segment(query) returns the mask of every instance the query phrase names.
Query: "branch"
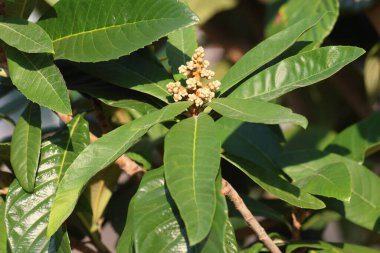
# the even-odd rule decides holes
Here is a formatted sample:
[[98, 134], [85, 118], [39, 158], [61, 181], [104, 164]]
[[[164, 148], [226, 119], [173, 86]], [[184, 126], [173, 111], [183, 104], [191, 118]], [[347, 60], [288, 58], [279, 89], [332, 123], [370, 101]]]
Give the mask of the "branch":
[[[115, 162], [120, 168], [122, 170], [130, 177], [141, 171], [144, 171], [142, 167], [132, 160], [125, 155], [120, 156]], [[58, 117], [66, 124], [72, 120], [72, 116], [60, 113], [57, 113]], [[94, 135], [94, 134], [90, 132], [90, 141], [91, 143], [97, 140], [99, 138]]]
[[229, 182], [224, 179], [222, 181], [222, 191], [221, 189], [222, 194], [228, 197], [234, 204], [236, 209], [240, 212], [244, 219], [257, 235], [260, 241], [262, 241], [267, 248], [273, 253], [281, 253], [280, 249], [276, 245], [268, 235], [264, 229], [249, 210], [235, 189], [231, 186]]

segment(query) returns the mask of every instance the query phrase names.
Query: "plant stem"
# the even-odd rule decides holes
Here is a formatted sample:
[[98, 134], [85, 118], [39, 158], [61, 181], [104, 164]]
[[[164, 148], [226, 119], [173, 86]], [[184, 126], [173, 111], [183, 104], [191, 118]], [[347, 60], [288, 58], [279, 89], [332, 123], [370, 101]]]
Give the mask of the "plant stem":
[[236, 209], [240, 212], [244, 219], [257, 235], [260, 241], [262, 241], [267, 248], [273, 253], [281, 253], [280, 249], [277, 246], [273, 241], [268, 235], [263, 227], [259, 223], [253, 215], [249, 210], [237, 192], [231, 185], [231, 184], [223, 178], [222, 185], [223, 183], [222, 190], [222, 194], [228, 197], [233, 203]]

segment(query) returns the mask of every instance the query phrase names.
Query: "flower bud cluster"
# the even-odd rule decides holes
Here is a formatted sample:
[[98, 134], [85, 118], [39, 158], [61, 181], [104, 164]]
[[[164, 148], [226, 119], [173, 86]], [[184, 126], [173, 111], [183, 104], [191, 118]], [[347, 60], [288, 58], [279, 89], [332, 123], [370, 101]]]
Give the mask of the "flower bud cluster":
[[214, 77], [215, 73], [212, 71], [207, 69], [210, 64], [207, 60], [204, 60], [205, 55], [203, 47], [198, 47], [192, 57], [191, 61], [187, 62], [186, 65], [181, 65], [178, 72], [186, 76], [186, 87], [183, 87], [179, 81], [168, 83], [167, 88], [168, 92], [173, 95], [175, 102], [182, 101], [192, 101], [196, 107], [200, 107], [206, 103], [211, 101], [215, 96], [215, 92], [219, 90], [221, 84], [218, 80], [205, 83], [204, 85], [203, 80], [210, 80]]

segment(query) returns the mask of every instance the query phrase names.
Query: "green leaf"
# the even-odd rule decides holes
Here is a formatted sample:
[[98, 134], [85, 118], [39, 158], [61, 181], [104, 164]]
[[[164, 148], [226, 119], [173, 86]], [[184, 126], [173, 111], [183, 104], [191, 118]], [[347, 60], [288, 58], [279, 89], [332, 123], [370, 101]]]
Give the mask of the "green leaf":
[[40, 107], [36, 104], [30, 103], [19, 118], [12, 137], [11, 150], [11, 164], [14, 172], [19, 183], [26, 192], [33, 192], [34, 188], [36, 174], [38, 167], [41, 143], [41, 116]]
[[9, 165], [10, 161], [10, 150], [11, 144], [9, 143], [0, 143], [0, 161], [5, 162], [3, 163], [8, 163]]
[[270, 124], [291, 123], [302, 126], [305, 129], [307, 125], [307, 119], [300, 115], [293, 113], [290, 109], [283, 107], [279, 105], [270, 103], [256, 99], [249, 99], [227, 98], [219, 98], [211, 101], [208, 105], [217, 112], [222, 115], [226, 117], [243, 121], [247, 122], [258, 123]]
[[[128, 209], [128, 217], [127, 224], [118, 245], [118, 252], [122, 253], [127, 252], [142, 252], [147, 253], [166, 252], [181, 253], [179, 252], [194, 253], [221, 253], [225, 252], [223, 239], [227, 220], [227, 210], [224, 196], [217, 193], [217, 207], [211, 230], [207, 239], [192, 247], [188, 244], [187, 235], [185, 228], [175, 204], [166, 187], [163, 175], [163, 169], [160, 168], [147, 172], [142, 181]], [[218, 189], [220, 189], [221, 181], [219, 176], [218, 185]], [[162, 214], [157, 217], [157, 213]]]
[[177, 29], [197, 23], [198, 19], [185, 5], [175, 0], [147, 0], [143, 1], [137, 0], [66, 0], [64, 1], [59, 1], [47, 15], [45, 15], [39, 23], [47, 32], [51, 36], [54, 46], [56, 59], [66, 59], [78, 62], [92, 62], [105, 61], [118, 58], [124, 55], [128, 55], [134, 51], [145, 46]]
[[169, 34], [166, 48], [166, 52], [172, 71], [175, 80], [179, 80], [185, 77], [181, 74], [179, 74], [178, 68], [182, 65], [186, 65], [186, 62], [190, 60], [195, 51], [198, 46], [197, 39], [196, 28], [193, 26], [185, 28], [176, 31], [176, 32]]
[[56, 233], [51, 239], [46, 236], [46, 232], [51, 204], [59, 182], [66, 170], [75, 158], [84, 148], [89, 143], [88, 126], [87, 122], [81, 117], [77, 115], [68, 125], [68, 127], [42, 144], [41, 153], [41, 160], [37, 175], [35, 189], [32, 194], [26, 193], [16, 180], [11, 186], [7, 197], [6, 208], [6, 221], [9, 244], [11, 251], [15, 253], [40, 252], [58, 252], [68, 246], [67, 237], [61, 231]]
[[69, 95], [63, 78], [58, 68], [54, 64], [51, 56], [43, 54], [27, 54], [10, 47], [6, 47], [5, 49], [7, 56], [10, 76], [13, 83], [28, 99], [40, 105], [45, 106], [55, 111], [67, 114], [71, 114], [71, 109]]
[[252, 166], [252, 164], [245, 160], [240, 158], [235, 157], [230, 155], [224, 154], [222, 157], [229, 162], [235, 166], [239, 169], [251, 179], [265, 190], [269, 192], [292, 205], [303, 208], [314, 209], [321, 209], [325, 207], [324, 203], [318, 199], [282, 178], [280, 177], [279, 172], [269, 169], [262, 168], [258, 166]]
[[230, 221], [228, 220], [226, 224], [225, 235], [224, 239], [225, 245], [225, 252], [228, 253], [238, 253], [238, 245], [236, 240], [235, 233], [234, 229]]
[[217, 137], [215, 124], [212, 118], [206, 114], [201, 114], [198, 116], [189, 118], [182, 121], [171, 128], [165, 139], [165, 151], [164, 155], [165, 177], [168, 188], [178, 208], [182, 218], [185, 224], [189, 239], [191, 245], [195, 245], [204, 239], [210, 231], [215, 211], [215, 179], [218, 173], [220, 164], [220, 143]]
[[49, 236], [53, 235], [74, 209], [82, 190], [91, 178], [114, 161], [123, 154], [134, 144], [153, 126], [162, 122], [171, 120], [192, 104], [188, 102], [183, 102], [169, 105], [158, 111], [151, 113], [120, 127], [106, 134], [88, 146], [77, 158], [71, 165], [60, 183], [52, 206], [49, 220], [48, 231]]
[[20, 19], [9, 18], [5, 18], [0, 16], [0, 40], [3, 40], [7, 44], [18, 49], [19, 50], [28, 53], [54, 53], [52, 41], [49, 36], [41, 27], [36, 24]]
[[317, 15], [304, 19], [284, 30], [270, 37], [252, 49], [241, 58], [227, 73], [221, 81], [220, 95], [221, 95], [258, 69], [278, 56], [294, 44], [301, 35], [306, 31], [317, 24], [323, 15]]
[[237, 5], [237, 1], [233, 0], [208, 0], [206, 5], [203, 0], [187, 0], [188, 3], [191, 9], [198, 15], [200, 19], [200, 23], [203, 24], [205, 23], [216, 14], [225, 10], [231, 9]]
[[128, 110], [132, 109], [135, 110], [141, 114], [144, 115], [158, 110], [158, 101], [156, 101], [147, 96], [140, 93], [136, 92], [106, 83], [101, 81], [96, 83], [87, 83], [78, 85], [74, 85], [70, 88], [87, 94], [98, 99], [105, 104], [113, 107], [120, 108]]
[[333, 141], [326, 149], [326, 151], [336, 153], [359, 162], [362, 163], [364, 162], [366, 156], [373, 154], [375, 152], [380, 150], [380, 113], [376, 113], [360, 122], [353, 125], [347, 128], [337, 135]]
[[[309, 166], [306, 164], [295, 164], [284, 168], [284, 171], [295, 181], [291, 182], [303, 190], [312, 194], [329, 197], [332, 197], [344, 201], [349, 202], [351, 197], [351, 178], [350, 173], [347, 167], [344, 163], [339, 162], [337, 163], [330, 164], [323, 166], [315, 166], [317, 165]], [[285, 161], [287, 157], [285, 154]]]
[[266, 28], [266, 36], [269, 36], [278, 32], [292, 25], [302, 19], [319, 13], [326, 13], [318, 24], [302, 35], [299, 39], [299, 41], [308, 42], [313, 42], [310, 48], [320, 45], [323, 41], [331, 32], [337, 20], [339, 13], [339, 0], [322, 0], [307, 2], [309, 1], [297, 0], [290, 0], [281, 6], [276, 16], [273, 18], [271, 23]]
[[304, 52], [288, 58], [268, 68], [256, 75], [244, 81], [238, 88], [233, 91], [229, 97], [244, 98], [257, 98], [268, 101], [276, 98], [295, 89], [307, 86], [323, 80], [333, 75], [346, 65], [353, 61], [363, 54], [365, 51], [359, 48], [344, 46], [331, 46]]
[[[344, 163], [349, 170], [351, 177], [351, 198], [350, 202], [341, 202], [330, 198], [328, 202], [328, 207], [338, 212], [345, 218], [353, 223], [374, 231], [376, 232], [380, 232], [380, 225], [378, 221], [380, 217], [380, 199], [373, 192], [380, 192], [380, 178], [375, 174], [366, 168], [360, 165], [356, 162], [336, 154], [328, 154], [316, 151], [317, 150], [301, 150], [303, 151], [291, 152], [286, 153], [286, 159], [291, 164], [298, 164], [298, 166], [314, 170], [340, 162]], [[364, 211], [366, 215], [362, 215]]]
[[7, 237], [5, 221], [5, 203], [2, 197], [0, 195], [0, 234], [2, 235], [0, 238], [0, 252], [7, 252]]
[[5, 15], [8, 17], [12, 17], [28, 19], [28, 18], [36, 6], [37, 0], [5, 0]]
[[223, 150], [230, 154], [241, 157], [258, 165], [264, 168], [277, 168], [278, 166], [275, 161], [282, 150], [280, 143], [282, 143], [280, 139], [269, 126], [261, 124], [247, 123], [238, 120], [222, 117], [216, 122], [219, 138], [221, 141]]
[[380, 43], [376, 43], [372, 48], [366, 57], [364, 68], [364, 76], [366, 91], [368, 97], [371, 104], [375, 103], [379, 97], [380, 91]]
[[163, 67], [150, 59], [147, 59], [137, 54], [132, 54], [132, 55], [115, 60], [106, 62], [82, 64], [79, 65], [79, 68], [96, 77], [118, 86], [125, 88], [127, 88], [154, 96], [167, 103], [170, 96], [167, 90], [166, 85], [173, 80]]
[[307, 249], [318, 249], [318, 252], [323, 253], [332, 253], [330, 252], [339, 253], [359, 253], [357, 252], [364, 253], [379, 253], [379, 251], [377, 250], [357, 245], [345, 243], [328, 243], [321, 241], [317, 242], [307, 242], [293, 243], [287, 246], [286, 251], [286, 253], [299, 252], [295, 250], [297, 250], [306, 248]]

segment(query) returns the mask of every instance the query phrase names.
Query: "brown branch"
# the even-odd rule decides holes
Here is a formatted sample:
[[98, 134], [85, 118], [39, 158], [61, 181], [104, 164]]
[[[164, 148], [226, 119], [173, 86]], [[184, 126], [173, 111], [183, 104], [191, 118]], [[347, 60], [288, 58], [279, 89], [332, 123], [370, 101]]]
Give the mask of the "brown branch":
[[277, 246], [273, 241], [268, 235], [263, 227], [259, 223], [253, 215], [249, 210], [237, 192], [231, 185], [231, 184], [223, 178], [222, 185], [222, 194], [228, 197], [233, 203], [236, 209], [240, 212], [244, 219], [257, 235], [260, 241], [262, 241], [267, 248], [273, 253], [281, 253], [280, 249]]
[[[142, 167], [132, 160], [125, 155], [120, 156], [115, 162], [120, 168], [122, 170], [130, 177], [141, 171], [144, 171]], [[60, 119], [66, 124], [72, 120], [72, 116], [64, 114], [58, 112], [57, 114]], [[97, 140], [99, 138], [90, 132], [90, 141], [91, 143]]]

